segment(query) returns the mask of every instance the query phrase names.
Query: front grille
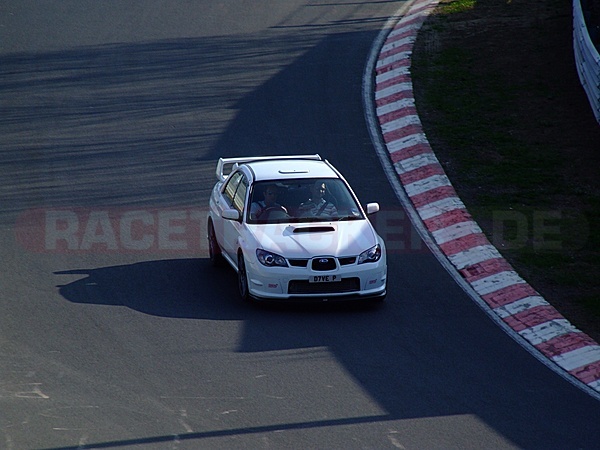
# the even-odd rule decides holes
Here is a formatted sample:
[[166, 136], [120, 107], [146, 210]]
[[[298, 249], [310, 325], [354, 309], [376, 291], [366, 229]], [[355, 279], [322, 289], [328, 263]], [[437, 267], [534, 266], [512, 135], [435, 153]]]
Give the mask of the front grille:
[[340, 282], [312, 283], [306, 280], [291, 280], [288, 284], [288, 294], [320, 294], [343, 293], [355, 292], [360, 290], [360, 280], [357, 276], [352, 278], [343, 278]]
[[[329, 258], [330, 260], [326, 264], [320, 265], [314, 259], [311, 267], [315, 270], [334, 270], [336, 267], [333, 258]], [[307, 267], [309, 259], [288, 259], [290, 266], [297, 267]], [[342, 257], [338, 258], [340, 266], [354, 264], [357, 258], [354, 256], [350, 257]], [[316, 268], [320, 266], [322, 268]]]
[[335, 258], [329, 257], [318, 257], [313, 259], [311, 264], [312, 270], [317, 271], [323, 271], [334, 270], [337, 268]]

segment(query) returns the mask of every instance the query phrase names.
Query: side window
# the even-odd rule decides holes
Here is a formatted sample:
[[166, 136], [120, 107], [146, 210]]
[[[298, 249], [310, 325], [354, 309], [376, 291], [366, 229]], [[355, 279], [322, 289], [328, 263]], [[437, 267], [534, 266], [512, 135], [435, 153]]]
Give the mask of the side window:
[[248, 189], [248, 182], [246, 177], [242, 177], [241, 181], [238, 185], [233, 201], [233, 207], [239, 211], [241, 216], [244, 208], [246, 194]]
[[236, 172], [230, 176], [225, 185], [223, 192], [224, 197], [226, 198], [230, 206], [234, 206], [234, 196], [240, 182], [243, 177], [241, 172]]

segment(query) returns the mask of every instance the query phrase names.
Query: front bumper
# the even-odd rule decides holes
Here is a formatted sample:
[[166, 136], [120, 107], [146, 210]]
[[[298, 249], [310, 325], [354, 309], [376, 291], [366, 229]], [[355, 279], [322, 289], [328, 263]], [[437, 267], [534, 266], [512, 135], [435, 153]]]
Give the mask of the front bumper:
[[[316, 272], [307, 268], [285, 267], [265, 267], [256, 261], [246, 266], [249, 284], [250, 295], [257, 300], [276, 301], [288, 301], [311, 302], [365, 300], [374, 299], [382, 299], [386, 296], [387, 276], [387, 269], [385, 255], [381, 260], [375, 263], [355, 264], [337, 269], [332, 271]], [[335, 275], [339, 281], [310, 283], [309, 279], [316, 275]]]

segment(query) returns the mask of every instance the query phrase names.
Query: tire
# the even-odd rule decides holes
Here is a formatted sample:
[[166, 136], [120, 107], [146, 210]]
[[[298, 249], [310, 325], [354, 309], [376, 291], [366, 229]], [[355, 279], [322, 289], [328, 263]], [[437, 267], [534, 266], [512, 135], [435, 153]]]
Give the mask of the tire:
[[208, 235], [209, 257], [211, 262], [213, 266], [217, 267], [221, 267], [223, 264], [223, 258], [221, 249], [217, 241], [212, 221], [210, 221], [208, 225]]
[[249, 302], [251, 299], [248, 286], [248, 282], [246, 269], [244, 259], [242, 252], [238, 252], [238, 287], [241, 299], [245, 302]]

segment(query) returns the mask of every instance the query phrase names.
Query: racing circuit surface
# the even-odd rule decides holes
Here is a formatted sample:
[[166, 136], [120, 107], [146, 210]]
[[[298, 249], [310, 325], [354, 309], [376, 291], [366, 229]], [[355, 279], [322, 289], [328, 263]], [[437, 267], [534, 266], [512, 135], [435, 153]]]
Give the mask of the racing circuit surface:
[[[189, 449], [196, 448], [407, 448], [600, 448], [600, 403], [546, 367], [505, 334], [456, 284], [418, 238], [382, 171], [365, 123], [361, 89], [364, 67], [375, 38], [403, 2], [205, 1], [171, 3], [158, 1], [6, 1], [0, 7], [0, 243], [2, 250], [0, 273], [0, 449], [99, 448]], [[363, 203], [378, 201], [382, 208], [374, 222], [388, 245], [389, 294], [380, 308], [342, 306], [309, 308], [251, 306], [239, 302], [234, 271], [210, 267], [205, 239], [206, 206], [218, 157], [319, 152], [341, 170]]]

